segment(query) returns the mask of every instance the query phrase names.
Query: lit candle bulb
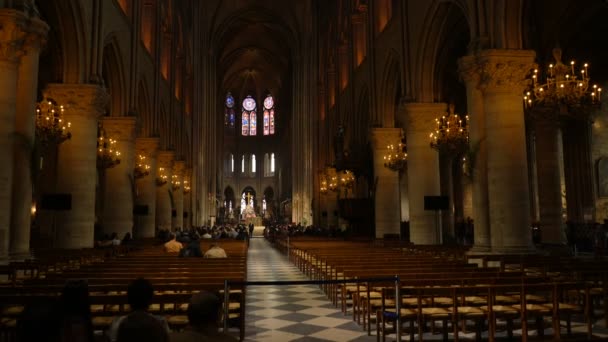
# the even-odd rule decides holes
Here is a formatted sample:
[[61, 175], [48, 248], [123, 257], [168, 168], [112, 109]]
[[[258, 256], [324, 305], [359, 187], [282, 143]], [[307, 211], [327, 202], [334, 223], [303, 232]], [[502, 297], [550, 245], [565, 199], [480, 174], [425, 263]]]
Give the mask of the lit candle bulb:
[[571, 63], [571, 68], [573, 75], [574, 73], [574, 66], [575, 62], [573, 61], [571, 61], [570, 65]]

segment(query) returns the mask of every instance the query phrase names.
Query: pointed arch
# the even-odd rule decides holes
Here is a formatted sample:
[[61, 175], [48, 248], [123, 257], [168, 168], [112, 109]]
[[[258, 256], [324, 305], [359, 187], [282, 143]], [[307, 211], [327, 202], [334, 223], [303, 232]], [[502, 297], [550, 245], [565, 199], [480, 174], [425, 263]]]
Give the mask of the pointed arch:
[[396, 104], [395, 97], [401, 97], [401, 69], [399, 61], [399, 54], [394, 50], [392, 48], [387, 57], [382, 74], [382, 83], [380, 87], [382, 96], [378, 100], [378, 107], [379, 111], [374, 121], [382, 126], [387, 128], [394, 127], [395, 123]]
[[88, 55], [91, 51], [90, 44], [87, 38], [85, 30], [89, 21], [80, 1], [42, 1], [37, 3], [43, 15], [43, 19], [53, 28], [52, 30], [57, 32], [56, 36], [62, 49], [61, 54], [61, 72], [62, 70], [61, 81], [64, 83], [82, 83], [87, 80], [89, 72], [88, 64], [89, 60]]
[[126, 88], [125, 83], [124, 69], [125, 69], [119, 46], [115, 36], [110, 36], [108, 41], [104, 46], [102, 64], [102, 76], [104, 80], [110, 96], [109, 111], [109, 116], [124, 116], [126, 113], [126, 99], [125, 92]]
[[461, 1], [455, 1], [435, 0], [427, 13], [424, 26], [427, 30], [422, 38], [422, 47], [418, 52], [416, 59], [416, 67], [413, 69], [415, 73], [414, 78], [414, 90], [413, 95], [416, 101], [423, 102], [432, 102], [439, 101], [440, 89], [437, 77], [430, 77], [437, 75], [437, 65], [438, 57], [446, 48], [443, 44], [448, 42], [447, 37], [452, 37], [463, 33], [451, 31], [455, 27], [465, 27], [470, 41], [470, 21], [466, 4]]

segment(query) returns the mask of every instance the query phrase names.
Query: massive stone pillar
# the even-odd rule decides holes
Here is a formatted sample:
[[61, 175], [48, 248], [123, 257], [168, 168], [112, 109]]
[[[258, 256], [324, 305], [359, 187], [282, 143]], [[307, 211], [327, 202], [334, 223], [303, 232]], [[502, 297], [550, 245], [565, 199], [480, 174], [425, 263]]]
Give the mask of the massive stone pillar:
[[471, 181], [472, 199], [472, 215], [474, 226], [474, 244], [469, 253], [486, 253], [490, 252], [490, 238], [488, 186], [487, 169], [487, 148], [486, 125], [486, 113], [484, 109], [484, 97], [480, 87], [481, 66], [477, 61], [475, 56], [464, 56], [459, 61], [459, 72], [466, 86], [469, 121], [469, 130], [470, 152], [466, 157], [467, 172]]
[[183, 192], [183, 185], [185, 166], [185, 161], [176, 161], [173, 166], [173, 179], [176, 183], [172, 188], [172, 195], [174, 204], [174, 208], [176, 215], [172, 219], [172, 228], [183, 228], [184, 197]]
[[18, 11], [3, 9], [0, 13], [0, 137], [0, 183], [0, 263], [8, 259], [10, 236], [9, 228], [11, 211], [11, 196], [13, 173], [13, 143], [15, 135], [15, 123], [17, 87], [19, 59], [23, 53], [22, 46], [26, 34], [22, 19], [23, 14]]
[[116, 143], [115, 147], [120, 153], [120, 163], [114, 167], [103, 170], [105, 173], [105, 188], [102, 190], [104, 195], [102, 220], [104, 233], [111, 234], [116, 232], [121, 239], [127, 233], [132, 233], [133, 223], [133, 213], [135, 182], [133, 177], [135, 162], [135, 133], [137, 120], [136, 117], [104, 117], [102, 121], [103, 127], [109, 138], [115, 139]]
[[16, 106], [15, 132], [19, 135], [19, 139], [15, 141], [13, 175], [21, 175], [13, 177], [12, 188], [12, 205], [10, 231], [10, 245], [9, 252], [12, 259], [21, 259], [29, 256], [30, 243], [32, 192], [32, 166], [32, 151], [35, 135], [35, 107], [38, 83], [38, 70], [40, 49], [46, 38], [49, 27], [42, 21], [37, 18], [30, 18], [27, 24], [28, 33], [24, 40], [23, 52], [18, 69], [18, 74]]
[[184, 171], [183, 182], [182, 180], [183, 188], [183, 210], [184, 214], [183, 223], [183, 229], [190, 229], [192, 226], [192, 196], [191, 191], [192, 183], [191, 185], [192, 173], [192, 168], [186, 168]]
[[147, 206], [147, 213], [141, 213], [136, 216], [137, 223], [136, 238], [149, 238], [155, 236], [156, 208], [156, 180], [158, 168], [157, 160], [159, 145], [159, 138], [136, 138], [135, 143], [136, 153], [145, 157], [145, 163], [150, 167], [148, 175], [136, 180], [136, 185], [137, 189], [135, 203], [139, 206]]
[[407, 171], [410, 206], [410, 241], [417, 244], [435, 244], [439, 243], [438, 219], [435, 211], [424, 211], [424, 196], [436, 196], [440, 194], [438, 153], [430, 147], [429, 133], [436, 128], [434, 119], [437, 115], [446, 111], [447, 106], [443, 103], [406, 103], [403, 111], [399, 111], [398, 114], [406, 117], [398, 118], [401, 123], [405, 125], [408, 156], [408, 164]]
[[526, 86], [526, 76], [534, 66], [535, 52], [527, 50], [487, 50], [479, 53], [478, 58], [482, 70], [481, 85], [484, 95], [484, 108], [486, 116], [487, 163], [489, 211], [492, 253], [526, 253], [534, 251], [530, 230], [530, 201], [529, 196], [525, 125], [522, 94]]
[[171, 194], [171, 183], [174, 158], [174, 151], [160, 151], [158, 155], [158, 170], [157, 179], [163, 175], [166, 176], [166, 183], [161, 185], [157, 185], [156, 190], [156, 226], [160, 229], [166, 229], [170, 230], [172, 226], [172, 212], [173, 206]]
[[538, 195], [542, 243], [555, 244], [565, 244], [565, 233], [562, 227], [562, 207], [561, 180], [559, 156], [559, 121], [546, 118], [538, 118], [535, 123], [535, 130], [536, 138], [535, 142]]
[[98, 120], [104, 112], [109, 97], [104, 88], [97, 85], [87, 84], [49, 84], [45, 92], [46, 97], [53, 99], [65, 107], [65, 120], [72, 123], [72, 138], [62, 143], [59, 148], [57, 163], [57, 192], [71, 194], [71, 210], [63, 211], [54, 212], [55, 232], [55, 247], [74, 249], [92, 247], [94, 243], [95, 197], [97, 172], [96, 163], [96, 151]]
[[376, 181], [375, 200], [375, 232], [377, 238], [381, 238], [386, 234], [400, 234], [400, 219], [399, 177], [398, 172], [396, 172], [384, 167], [384, 155], [388, 152], [387, 145], [399, 143], [401, 139], [401, 128], [373, 128], [370, 132], [370, 140], [372, 144], [374, 173]]

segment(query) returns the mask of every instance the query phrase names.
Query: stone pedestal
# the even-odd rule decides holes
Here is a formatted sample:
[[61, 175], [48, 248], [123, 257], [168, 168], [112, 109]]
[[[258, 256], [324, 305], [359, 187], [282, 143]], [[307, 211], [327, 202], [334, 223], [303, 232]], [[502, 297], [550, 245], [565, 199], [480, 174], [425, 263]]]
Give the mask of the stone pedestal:
[[57, 192], [71, 194], [71, 210], [63, 211], [55, 211], [54, 216], [55, 230], [54, 237], [54, 247], [75, 249], [93, 247], [94, 241], [95, 206], [95, 196], [97, 172], [96, 163], [96, 151], [98, 120], [105, 110], [109, 97], [105, 89], [97, 85], [85, 84], [49, 84], [45, 92], [46, 97], [53, 99], [65, 107], [65, 120], [71, 122], [72, 132], [72, 138], [62, 143], [59, 147], [57, 165]]
[[487, 154], [487, 165], [489, 208], [492, 253], [529, 253], [534, 251], [530, 230], [530, 201], [529, 196], [525, 125], [522, 96], [527, 83], [526, 76], [535, 66], [534, 60], [535, 52], [526, 50], [487, 50], [479, 53], [477, 57], [482, 70], [481, 85], [484, 96], [484, 108], [486, 115], [486, 132], [487, 150], [493, 152]]
[[133, 223], [133, 210], [135, 185], [133, 176], [135, 163], [135, 132], [137, 119], [134, 117], [104, 117], [102, 121], [103, 127], [108, 137], [116, 140], [115, 148], [120, 152], [120, 163], [114, 167], [99, 171], [105, 173], [105, 188], [101, 190], [104, 195], [102, 221], [103, 232], [109, 235], [116, 232], [121, 239], [127, 233], [132, 233]]
[[440, 194], [438, 152], [430, 147], [429, 133], [435, 129], [435, 118], [446, 111], [447, 105], [443, 103], [407, 103], [399, 114], [404, 116], [397, 119], [405, 125], [408, 156], [408, 165], [407, 170], [410, 210], [410, 241], [417, 244], [437, 244], [439, 239], [437, 212], [424, 210], [424, 196], [436, 196]]
[[559, 156], [559, 122], [555, 120], [539, 118], [535, 123], [536, 147], [536, 160], [539, 208], [542, 243], [555, 244], [565, 244], [565, 233], [562, 227], [562, 206], [561, 183]]
[[159, 138], [138, 138], [135, 140], [136, 154], [145, 156], [146, 164], [150, 166], [149, 173], [147, 176], [136, 180], [136, 197], [135, 201], [137, 205], [148, 207], [147, 215], [137, 215], [135, 219], [137, 223], [136, 238], [149, 238], [155, 236], [156, 208], [156, 181], [158, 166], [157, 160], [159, 145]]
[[164, 168], [164, 175], [167, 175], [166, 183], [162, 185], [157, 185], [156, 190], [156, 226], [160, 229], [166, 229], [170, 230], [172, 226], [172, 210], [173, 208], [171, 194], [170, 195], [171, 187], [171, 182], [174, 159], [174, 151], [159, 151], [157, 160], [158, 168], [157, 180], [160, 175], [160, 168]]
[[24, 48], [24, 54], [19, 65], [19, 80], [17, 84], [17, 95], [15, 129], [20, 138], [15, 143], [13, 175], [22, 175], [13, 179], [12, 205], [11, 220], [10, 247], [9, 252], [12, 259], [23, 259], [30, 256], [30, 234], [32, 219], [31, 209], [32, 203], [32, 168], [37, 166], [31, 165], [36, 126], [35, 117], [36, 101], [38, 85], [38, 64], [41, 46], [46, 38], [49, 28], [47, 24], [36, 18], [31, 18], [27, 27], [29, 32], [26, 38]]
[[400, 234], [400, 218], [399, 185], [399, 176], [397, 172], [384, 167], [384, 156], [388, 151], [387, 146], [391, 144], [396, 144], [400, 142], [402, 129], [398, 128], [374, 128], [370, 130], [370, 140], [372, 144], [373, 154], [374, 175], [376, 180], [375, 201], [375, 230], [376, 238], [381, 238], [386, 234]]
[[471, 184], [472, 196], [472, 216], [474, 224], [474, 244], [470, 251], [471, 254], [479, 253], [481, 254], [490, 252], [490, 232], [488, 203], [487, 154], [486, 123], [486, 114], [484, 110], [484, 99], [483, 94], [480, 88], [481, 66], [477, 63], [476, 56], [465, 56], [459, 60], [459, 72], [466, 86], [469, 121], [469, 130], [470, 152], [467, 156], [468, 171]]
[[174, 186], [172, 189], [172, 193], [174, 204], [174, 208], [176, 215], [172, 219], [172, 229], [183, 228], [184, 197], [183, 192], [183, 185], [185, 166], [185, 161], [176, 161], [173, 166], [173, 176], [175, 181], [179, 182], [179, 186]]

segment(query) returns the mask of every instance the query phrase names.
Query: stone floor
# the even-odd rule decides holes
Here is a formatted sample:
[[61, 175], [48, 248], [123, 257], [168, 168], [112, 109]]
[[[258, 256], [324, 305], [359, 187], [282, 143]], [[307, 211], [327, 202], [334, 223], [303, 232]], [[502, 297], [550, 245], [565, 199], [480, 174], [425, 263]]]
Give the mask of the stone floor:
[[[370, 341], [376, 341], [376, 336], [368, 336], [362, 327], [353, 322], [351, 314], [345, 315], [330, 302], [317, 285], [276, 286], [249, 286], [247, 290], [245, 341]], [[309, 280], [301, 272], [263, 238], [251, 238], [248, 257], [248, 281], [288, 281]], [[595, 339], [608, 341], [608, 330], [599, 323], [593, 329]], [[573, 322], [572, 327], [577, 341], [584, 340], [585, 324]], [[442, 336], [438, 334], [425, 333], [422, 340], [429, 341], [442, 340]], [[475, 333], [459, 334], [461, 340], [475, 340]], [[544, 340], [551, 340], [552, 330], [548, 323]], [[521, 340], [521, 330], [515, 329], [514, 334], [515, 340]], [[506, 339], [506, 332], [497, 332], [498, 341]], [[529, 331], [530, 340], [541, 340], [535, 337], [537, 331]], [[565, 335], [565, 321], [562, 327], [562, 340], [569, 340]], [[395, 334], [387, 336], [387, 341], [395, 341]], [[482, 340], [487, 340], [487, 333], [483, 332]], [[402, 341], [410, 340], [408, 336], [403, 336]], [[449, 339], [453, 340], [453, 334], [449, 333]], [[418, 334], [414, 337], [418, 341]]]

